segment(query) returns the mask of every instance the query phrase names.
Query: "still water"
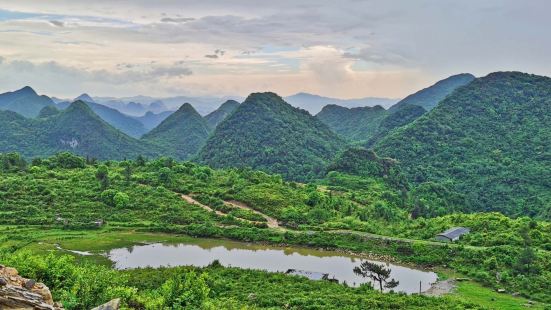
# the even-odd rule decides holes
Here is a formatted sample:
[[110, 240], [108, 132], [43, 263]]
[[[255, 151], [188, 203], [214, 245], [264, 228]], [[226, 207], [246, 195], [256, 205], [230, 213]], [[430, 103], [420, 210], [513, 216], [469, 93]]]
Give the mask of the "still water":
[[[271, 272], [283, 272], [292, 269], [328, 274], [330, 279], [335, 278], [341, 283], [345, 281], [348, 285], [355, 286], [370, 281], [353, 273], [353, 268], [361, 263], [361, 258], [337, 252], [291, 247], [278, 247], [244, 243], [225, 240], [207, 239], [195, 239], [186, 243], [172, 244], [157, 243], [145, 245], [137, 245], [129, 247], [110, 250], [107, 255], [117, 269], [123, 269], [143, 267], [180, 266], [189, 265], [203, 267], [218, 259], [223, 266], [265, 270]], [[422, 291], [427, 290], [437, 279], [437, 274], [397, 265], [380, 262], [392, 270], [391, 277], [401, 282], [394, 290], [409, 293], [418, 293], [420, 281]]]

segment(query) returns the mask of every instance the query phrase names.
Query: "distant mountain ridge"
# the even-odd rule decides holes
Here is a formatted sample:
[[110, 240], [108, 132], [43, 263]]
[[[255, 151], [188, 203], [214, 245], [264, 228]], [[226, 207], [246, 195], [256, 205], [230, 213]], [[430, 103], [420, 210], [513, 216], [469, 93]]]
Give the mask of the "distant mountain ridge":
[[15, 112], [26, 117], [32, 118], [37, 116], [43, 107], [56, 105], [49, 97], [43, 95], [41, 96], [36, 93], [30, 86], [26, 86], [23, 88], [16, 91], [0, 94], [0, 110], [6, 110]]
[[[84, 94], [74, 99], [77, 101], [81, 101], [83, 102], [105, 121], [114, 127], [120, 130], [126, 134], [135, 138], [139, 138], [149, 130], [138, 120], [117, 110], [95, 102], [86, 100], [91, 100], [91, 96]], [[57, 108], [64, 109], [71, 104], [68, 102], [62, 102], [57, 104]]]
[[415, 93], [408, 96], [400, 101], [389, 109], [391, 112], [405, 105], [415, 105], [423, 107], [425, 110], [429, 111], [435, 107], [438, 103], [455, 90], [460, 87], [466, 85], [471, 82], [476, 78], [474, 75], [467, 73], [463, 73], [454, 75], [439, 81], [431, 86], [418, 91]]
[[324, 106], [331, 105], [336, 105], [348, 108], [363, 107], [369, 107], [380, 106], [384, 108], [388, 108], [397, 103], [400, 99], [373, 97], [369, 97], [354, 99], [340, 99], [327, 97], [306, 93], [298, 93], [294, 95], [285, 97], [284, 100], [293, 106], [307, 110], [314, 115], [320, 112]]

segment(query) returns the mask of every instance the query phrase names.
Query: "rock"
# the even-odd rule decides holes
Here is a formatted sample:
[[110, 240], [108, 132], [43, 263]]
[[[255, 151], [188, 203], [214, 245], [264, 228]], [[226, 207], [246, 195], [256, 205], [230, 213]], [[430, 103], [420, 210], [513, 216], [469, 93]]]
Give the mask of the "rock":
[[496, 292], [501, 293], [505, 293], [506, 291], [506, 290], [501, 288], [496, 290], [498, 291]]
[[30, 290], [35, 286], [36, 282], [36, 281], [31, 279], [31, 280], [26, 281], [23, 286], [27, 289]]
[[2, 266], [0, 269], [0, 310], [17, 309], [53, 310], [62, 310], [63, 306], [60, 304], [55, 304], [52, 299], [51, 293], [48, 287], [42, 283], [38, 283], [36, 280], [28, 279], [19, 276], [16, 269]]
[[116, 299], [114, 299], [104, 304], [92, 309], [93, 310], [119, 310], [120, 306], [120, 299], [118, 298]]

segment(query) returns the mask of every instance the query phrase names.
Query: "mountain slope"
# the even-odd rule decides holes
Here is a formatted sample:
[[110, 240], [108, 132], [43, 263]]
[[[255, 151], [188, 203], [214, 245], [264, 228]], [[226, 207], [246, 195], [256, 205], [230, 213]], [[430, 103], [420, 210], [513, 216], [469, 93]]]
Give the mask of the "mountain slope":
[[[132, 117], [122, 113], [116, 109], [97, 103], [93, 101], [80, 100], [93, 110], [92, 111], [102, 118], [105, 121], [112, 126], [120, 130], [131, 137], [138, 138], [148, 131], [142, 123]], [[63, 102], [56, 105], [60, 109], [65, 109], [71, 104], [67, 102]], [[91, 100], [90, 96], [86, 94], [83, 94], [77, 98], [88, 98]]]
[[0, 111], [0, 137], [0, 153], [7, 152], [18, 152], [27, 157], [47, 156], [62, 151], [70, 151], [77, 154], [102, 159], [123, 159], [127, 157], [135, 157], [139, 155], [157, 156], [163, 151], [158, 148], [139, 141], [128, 136], [114, 128], [105, 122], [97, 115], [82, 101], [78, 101], [71, 104], [66, 110], [55, 113], [50, 113], [48, 117], [33, 119], [28, 119], [10, 111]]
[[387, 114], [386, 110], [380, 106], [370, 107], [348, 108], [335, 105], [327, 105], [315, 116], [336, 133], [351, 141], [367, 141], [376, 132], [379, 125]]
[[284, 100], [293, 106], [309, 111], [312, 115], [319, 113], [325, 105], [336, 105], [348, 108], [363, 107], [368, 106], [373, 107], [378, 105], [387, 108], [395, 104], [399, 100], [395, 99], [387, 98], [370, 97], [354, 99], [340, 99], [320, 96], [307, 93], [298, 93], [284, 98]]
[[248, 167], [281, 174], [288, 179], [303, 180], [319, 175], [323, 170], [325, 165], [343, 146], [344, 142], [325, 125], [305, 111], [291, 106], [275, 93], [254, 93], [249, 96], [230, 116], [220, 123], [201, 151], [198, 156], [200, 161], [215, 167]]
[[407, 126], [395, 130], [376, 144], [374, 149], [381, 155], [396, 158], [411, 181], [421, 185], [436, 182], [443, 184], [449, 189], [461, 194], [464, 200], [464, 210], [498, 211], [511, 215], [525, 215], [551, 218], [551, 78], [515, 72], [497, 72], [476, 80], [452, 93], [431, 111]]
[[150, 111], [149, 111], [144, 114], [145, 115], [134, 117], [133, 118], [139, 121], [145, 128], [148, 131], [156, 127], [164, 120], [173, 113], [175, 112], [173, 111], [167, 111], [161, 112], [156, 114]]
[[204, 117], [210, 127], [214, 129], [221, 122], [235, 110], [239, 106], [239, 102], [238, 102], [234, 100], [229, 100], [225, 102], [218, 108], [218, 109], [210, 113]]
[[170, 155], [174, 156], [180, 159], [187, 159], [196, 154], [198, 150], [202, 147], [209, 135], [210, 130], [206, 122], [196, 110], [188, 103], [186, 103], [168, 117], [155, 128], [143, 136], [142, 141], [150, 142], [161, 146], [170, 151]]
[[12, 111], [29, 118], [37, 117], [42, 108], [55, 104], [48, 96], [40, 96], [30, 87], [27, 86], [17, 91], [0, 94], [0, 110], [5, 110]]
[[375, 132], [371, 136], [367, 142], [365, 146], [369, 147], [381, 139], [394, 129], [399, 127], [404, 126], [412, 122], [427, 112], [425, 109], [420, 106], [407, 104], [409, 105], [404, 105], [396, 109], [391, 113], [387, 113], [387, 114], [380, 122]]
[[434, 108], [437, 104], [456, 89], [469, 83], [476, 78], [471, 74], [463, 73], [451, 76], [415, 93], [408, 96], [389, 109], [389, 111], [393, 111], [398, 108], [404, 105], [417, 105], [422, 107], [426, 110], [429, 111]]

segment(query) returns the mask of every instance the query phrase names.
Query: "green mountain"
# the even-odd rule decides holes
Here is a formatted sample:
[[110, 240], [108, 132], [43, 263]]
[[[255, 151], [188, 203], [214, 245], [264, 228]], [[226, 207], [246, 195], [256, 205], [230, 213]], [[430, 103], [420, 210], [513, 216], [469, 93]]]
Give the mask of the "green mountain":
[[46, 156], [62, 151], [70, 151], [77, 154], [102, 159], [122, 159], [126, 157], [135, 157], [139, 155], [154, 156], [158, 155], [154, 148], [126, 135], [106, 123], [97, 115], [81, 100], [73, 103], [65, 110], [44, 118], [28, 119], [9, 111], [0, 111], [0, 133], [3, 138], [0, 141], [0, 153], [17, 151], [27, 157]]
[[381, 139], [394, 129], [399, 127], [404, 126], [412, 122], [427, 112], [425, 109], [420, 106], [414, 105], [404, 105], [394, 110], [391, 114], [390, 112], [382, 119], [377, 128], [374, 134], [372, 134], [370, 138], [365, 145], [369, 147]]
[[287, 103], [280, 97], [273, 93], [254, 93], [249, 96], [231, 115], [219, 124], [198, 155], [200, 161], [215, 167], [249, 167], [270, 172], [278, 173], [289, 179], [298, 180], [304, 180], [320, 175], [323, 171], [325, 166], [344, 145], [344, 141], [330, 130], [327, 126], [306, 111], [293, 107]]
[[148, 131], [156, 127], [169, 116], [175, 111], [166, 111], [158, 113], [154, 113], [150, 111], [149, 111], [144, 114], [145, 115], [134, 117], [133, 118], [139, 121]]
[[386, 110], [380, 106], [368, 107], [348, 108], [336, 105], [327, 105], [315, 116], [336, 133], [350, 141], [367, 141], [375, 134], [381, 122], [387, 114]]
[[[74, 100], [85, 102], [86, 105], [92, 109], [92, 111], [102, 118], [106, 122], [117, 129], [134, 138], [139, 138], [149, 130], [138, 120], [117, 110], [95, 102], [93, 100], [88, 94], [82, 94]], [[69, 105], [68, 101], [57, 105], [59, 109], [64, 109]]]
[[50, 117], [56, 115], [61, 111], [54, 106], [52, 104], [41, 109], [37, 117], [38, 118], [45, 118]]
[[197, 153], [199, 149], [203, 146], [209, 135], [210, 131], [206, 122], [196, 110], [188, 103], [186, 103], [168, 117], [155, 128], [143, 136], [142, 140], [158, 145], [170, 151], [170, 153], [164, 155], [170, 155], [180, 159], [188, 159]]
[[455, 192], [454, 201], [461, 201], [463, 211], [498, 211], [510, 215], [525, 215], [551, 218], [551, 78], [515, 72], [498, 72], [475, 80], [446, 97], [438, 106], [409, 125], [397, 129], [375, 144], [374, 148], [378, 154], [398, 159], [408, 178], [424, 190], [435, 193]]
[[213, 129], [236, 109], [240, 104], [240, 103], [234, 100], [228, 100], [222, 104], [219, 108], [214, 111], [210, 113], [204, 117], [211, 129], [212, 128]]
[[56, 105], [48, 96], [39, 96], [31, 87], [27, 86], [17, 91], [0, 94], [0, 110], [5, 110], [12, 111], [29, 118], [36, 117], [43, 107]]
[[473, 81], [476, 77], [471, 74], [463, 73], [448, 77], [448, 78], [439, 81], [433, 85], [408, 96], [389, 109], [391, 112], [398, 108], [402, 107], [404, 105], [417, 105], [422, 107], [426, 110], [429, 111], [435, 107], [442, 100], [456, 89]]

